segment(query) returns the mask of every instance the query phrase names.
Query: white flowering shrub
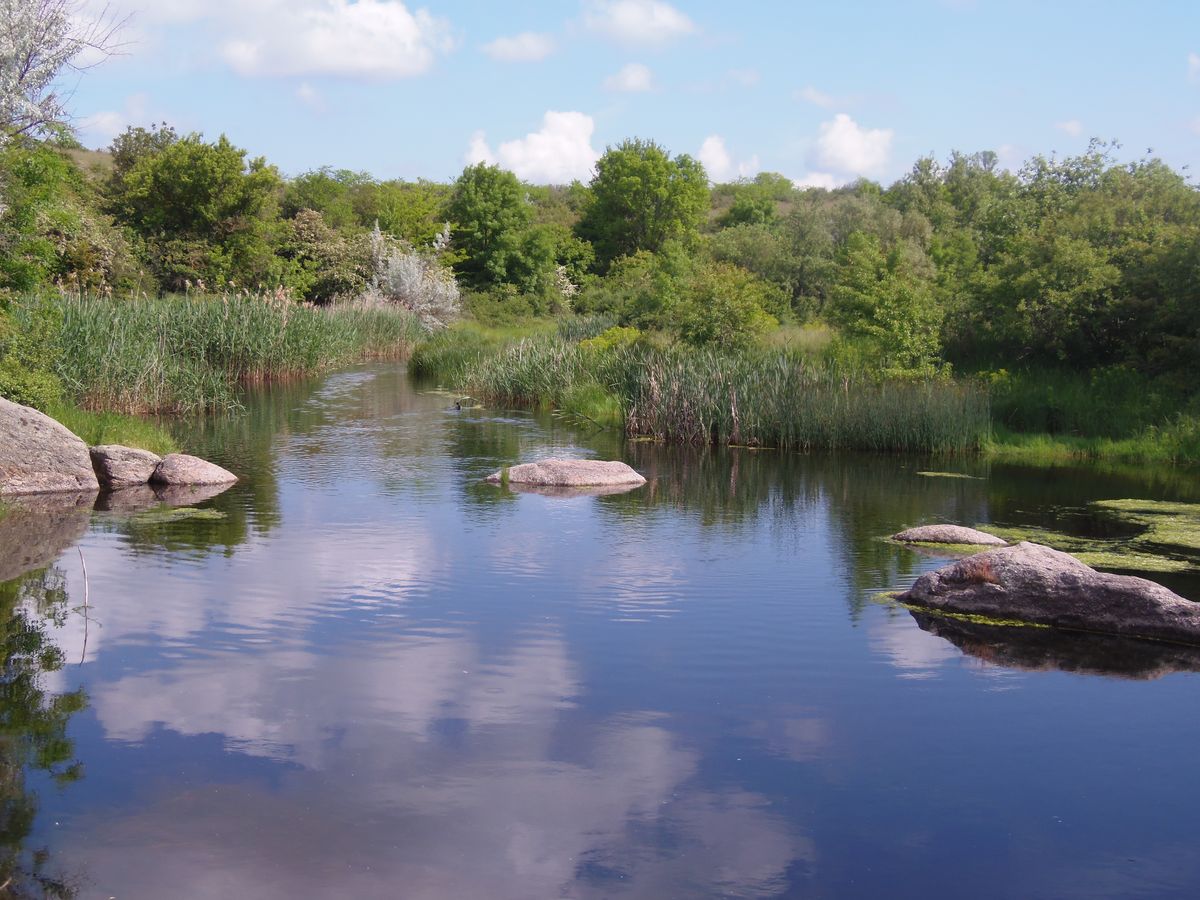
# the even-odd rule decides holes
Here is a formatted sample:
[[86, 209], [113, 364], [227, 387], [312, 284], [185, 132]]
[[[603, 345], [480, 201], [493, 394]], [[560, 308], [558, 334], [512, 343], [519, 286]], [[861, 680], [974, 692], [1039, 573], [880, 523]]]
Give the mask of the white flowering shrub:
[[[376, 225], [371, 240], [373, 275], [370, 285], [361, 300], [370, 303], [395, 303], [415, 313], [426, 327], [434, 329], [445, 327], [461, 313], [460, 290], [453, 273], [440, 263], [434, 252], [424, 252], [385, 236]], [[435, 242], [435, 246], [449, 244], [448, 226]]]
[[79, 0], [0, 0], [0, 144], [15, 135], [35, 133], [54, 123], [65, 121], [66, 113], [62, 98], [54, 89], [55, 81], [65, 70], [86, 68], [116, 51], [115, 36], [124, 21], [113, 21], [104, 10], [98, 19], [90, 19]]

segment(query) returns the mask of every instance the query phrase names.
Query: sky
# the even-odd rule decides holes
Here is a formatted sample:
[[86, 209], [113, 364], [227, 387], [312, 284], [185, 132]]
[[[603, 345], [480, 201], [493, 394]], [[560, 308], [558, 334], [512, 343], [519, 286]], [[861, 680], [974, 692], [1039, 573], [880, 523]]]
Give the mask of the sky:
[[1069, 0], [919, 0], [812, 2], [681, 0], [529, 0], [518, 2], [363, 0], [114, 0], [109, 11], [127, 20], [121, 32], [124, 52], [68, 79], [75, 126], [85, 146], [102, 148], [126, 126], [168, 122], [181, 131], [221, 135], [293, 176], [325, 165], [369, 172], [379, 178], [452, 180], [468, 162], [495, 162], [534, 184], [586, 180], [603, 149], [630, 137], [651, 138], [671, 151], [699, 157], [715, 182], [779, 171], [800, 185], [835, 186], [862, 176], [891, 184], [923, 156], [992, 149], [1009, 169], [1035, 154], [1075, 155], [1094, 137], [1119, 140], [1123, 160], [1157, 155], [1178, 168], [1190, 164], [1200, 150], [1200, 1], [1145, 0], [1141, 3]]

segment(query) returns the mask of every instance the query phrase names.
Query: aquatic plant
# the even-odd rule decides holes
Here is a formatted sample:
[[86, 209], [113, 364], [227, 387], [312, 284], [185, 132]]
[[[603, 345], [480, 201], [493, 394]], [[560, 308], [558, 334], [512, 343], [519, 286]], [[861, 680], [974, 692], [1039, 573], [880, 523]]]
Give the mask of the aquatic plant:
[[282, 295], [220, 295], [115, 300], [78, 296], [57, 298], [63, 321], [58, 372], [69, 394], [86, 408], [132, 413], [157, 412], [185, 412], [236, 407], [238, 385], [317, 374], [365, 358], [404, 357], [424, 331], [414, 314], [395, 307], [330, 306], [317, 307], [293, 303]]

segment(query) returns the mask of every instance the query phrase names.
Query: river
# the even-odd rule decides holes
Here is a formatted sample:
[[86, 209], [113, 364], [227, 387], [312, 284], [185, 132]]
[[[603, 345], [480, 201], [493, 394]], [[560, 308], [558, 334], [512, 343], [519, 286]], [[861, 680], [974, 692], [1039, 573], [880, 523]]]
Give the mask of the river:
[[[186, 426], [184, 444], [243, 477], [232, 490], [176, 511], [85, 510], [70, 522], [55, 563], [4, 586], [10, 672], [3, 707], [7, 871], [89, 898], [1010, 897], [1184, 897], [1200, 893], [1200, 850], [1197, 846], [1200, 664], [1186, 651], [1150, 644], [923, 620], [879, 597], [943, 562], [884, 541], [896, 529], [931, 521], [1088, 527], [1087, 501], [1120, 497], [1198, 499], [1198, 481], [1173, 470], [1142, 473], [990, 466], [981, 461], [662, 448], [543, 414], [454, 408], [452, 395], [415, 389], [400, 367], [379, 364], [251, 394], [245, 415]], [[626, 459], [650, 482], [624, 495], [563, 497], [511, 492], [482, 480], [500, 466], [554, 454]], [[1158, 579], [1200, 601], [1200, 578], [1172, 574]], [[939, 466], [972, 478], [918, 475]]]

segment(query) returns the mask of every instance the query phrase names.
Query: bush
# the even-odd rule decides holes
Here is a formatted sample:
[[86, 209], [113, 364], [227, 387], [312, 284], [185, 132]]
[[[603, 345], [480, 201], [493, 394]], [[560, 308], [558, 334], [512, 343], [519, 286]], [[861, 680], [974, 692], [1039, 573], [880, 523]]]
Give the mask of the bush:
[[422, 252], [384, 236], [376, 226], [371, 238], [371, 251], [374, 274], [372, 282], [362, 299], [367, 303], [376, 302], [393, 303], [415, 314], [427, 328], [443, 328], [460, 315], [460, 290], [452, 272], [440, 264], [433, 252]]

